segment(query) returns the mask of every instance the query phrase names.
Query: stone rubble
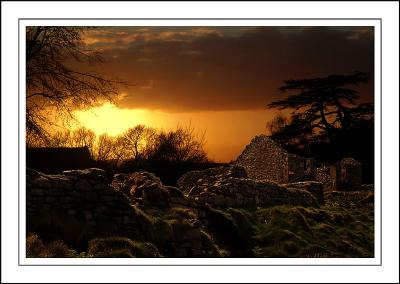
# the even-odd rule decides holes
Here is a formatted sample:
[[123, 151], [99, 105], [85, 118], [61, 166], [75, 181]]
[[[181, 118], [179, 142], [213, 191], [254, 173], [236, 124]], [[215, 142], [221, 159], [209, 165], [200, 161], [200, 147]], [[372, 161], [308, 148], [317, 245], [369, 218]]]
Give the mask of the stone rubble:
[[300, 184], [286, 187], [267, 180], [258, 180], [248, 179], [240, 166], [230, 166], [191, 172], [185, 174], [178, 182], [179, 187], [183, 189], [187, 193], [189, 198], [197, 203], [208, 203], [212, 205], [226, 207], [270, 206], [281, 205], [287, 204], [319, 207], [318, 199], [321, 200], [318, 190], [320, 183], [310, 184]]
[[[82, 170], [69, 170], [56, 175], [47, 175], [28, 168], [26, 172], [26, 192], [27, 232], [34, 232], [46, 239], [61, 239], [73, 243], [84, 243], [93, 238], [112, 236], [128, 237], [133, 239], [143, 237], [155, 244], [163, 255], [175, 257], [220, 256], [219, 250], [205, 226], [210, 222], [206, 208], [239, 207], [267, 207], [279, 205], [288, 205], [310, 207], [318, 207], [324, 204], [324, 183], [313, 181], [279, 184], [269, 180], [257, 180], [248, 178], [245, 168], [236, 164], [186, 173], [178, 181], [178, 187], [163, 185], [160, 179], [153, 174], [145, 171], [115, 174], [110, 182], [104, 170], [93, 168]], [[187, 208], [196, 216], [166, 220], [158, 218], [152, 213], [165, 214], [174, 210], [174, 208]], [[370, 189], [371, 185], [364, 188]]]
[[84, 245], [90, 239], [110, 236], [127, 237], [132, 239], [145, 237], [158, 246], [161, 252], [166, 256], [177, 257], [220, 256], [217, 248], [210, 236], [206, 233], [198, 220], [169, 221], [155, 220], [140, 209], [143, 205], [155, 206], [155, 210], [167, 210], [173, 201], [186, 199], [177, 187], [164, 186], [158, 178], [149, 172], [140, 172], [129, 174], [119, 174], [115, 176], [110, 184], [103, 170], [93, 168], [91, 169], [66, 171], [58, 175], [47, 175], [28, 168], [26, 173], [27, 221], [27, 232], [35, 233], [46, 239], [62, 240], [79, 246]]

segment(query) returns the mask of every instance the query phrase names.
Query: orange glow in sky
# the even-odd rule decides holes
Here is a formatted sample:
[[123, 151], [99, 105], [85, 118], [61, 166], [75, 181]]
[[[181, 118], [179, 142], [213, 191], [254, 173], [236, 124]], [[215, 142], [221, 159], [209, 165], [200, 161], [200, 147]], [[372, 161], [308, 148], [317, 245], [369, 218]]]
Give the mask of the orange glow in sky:
[[[77, 70], [98, 73], [110, 78], [116, 78], [129, 82], [129, 86], [121, 87], [121, 93], [116, 99], [118, 105], [107, 103], [89, 110], [76, 111], [76, 116], [81, 125], [93, 130], [98, 135], [105, 133], [115, 136], [136, 125], [140, 124], [160, 130], [174, 130], [178, 126], [185, 127], [189, 125], [199, 134], [205, 132], [205, 149], [211, 160], [227, 162], [236, 158], [255, 135], [266, 133], [266, 124], [278, 111], [266, 108], [267, 104], [288, 96], [278, 90], [286, 80], [324, 77], [333, 74], [350, 74], [356, 70], [367, 72], [373, 79], [374, 71], [374, 27], [219, 27], [215, 26], [197, 27], [191, 26], [171, 27], [127, 26], [125, 27], [100, 27], [86, 31], [84, 41], [88, 49], [101, 51], [105, 63], [95, 65], [78, 62], [74, 63]], [[363, 102], [373, 101], [373, 80], [368, 84], [359, 87]]]
[[115, 136], [120, 134], [129, 128], [136, 125], [141, 124], [149, 125], [151, 120], [146, 110], [136, 109], [122, 109], [108, 102], [101, 106], [82, 111], [76, 111], [75, 114], [77, 119], [81, 125], [94, 131], [98, 135], [106, 133], [112, 136]]
[[88, 110], [75, 112], [76, 117], [81, 126], [91, 129], [98, 135], [105, 133], [114, 136], [118, 135], [129, 128], [141, 124], [160, 130], [172, 130], [179, 126], [192, 126], [198, 134], [205, 132], [206, 143], [205, 148], [210, 159], [221, 162], [228, 162], [236, 158], [255, 135], [265, 133], [265, 127], [266, 123], [272, 116], [271, 111], [264, 110], [224, 111], [180, 112], [166, 112], [158, 110], [120, 108], [113, 104], [107, 102], [101, 106], [92, 108]]

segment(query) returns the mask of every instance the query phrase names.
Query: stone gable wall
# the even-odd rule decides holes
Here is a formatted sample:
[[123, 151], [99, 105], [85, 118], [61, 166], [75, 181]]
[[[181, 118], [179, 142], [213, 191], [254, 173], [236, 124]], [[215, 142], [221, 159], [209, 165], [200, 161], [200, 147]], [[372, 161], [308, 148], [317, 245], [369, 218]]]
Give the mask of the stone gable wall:
[[245, 168], [249, 178], [259, 180], [269, 180], [280, 183], [285, 183], [289, 182], [288, 177], [288, 153], [277, 143], [265, 135], [260, 135], [253, 138], [249, 145], [247, 146], [234, 163]]

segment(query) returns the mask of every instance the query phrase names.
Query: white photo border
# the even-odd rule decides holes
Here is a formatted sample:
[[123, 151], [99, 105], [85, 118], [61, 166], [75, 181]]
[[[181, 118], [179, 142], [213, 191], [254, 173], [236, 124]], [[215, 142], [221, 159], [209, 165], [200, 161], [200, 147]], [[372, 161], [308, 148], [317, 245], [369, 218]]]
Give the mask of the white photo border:
[[[20, 107], [21, 105], [19, 118], [20, 126], [20, 159], [20, 171], [19, 202], [20, 208], [19, 265], [101, 265], [154, 266], [163, 265], [200, 266], [247, 265], [251, 266], [310, 265], [381, 265], [381, 197], [381, 172], [380, 137], [381, 107], [380, 77], [381, 72], [380, 49], [381, 42], [380, 37], [381, 19], [300, 19], [217, 19], [185, 19], [179, 18], [171, 19], [167, 18], [159, 19], [48, 19], [19, 19], [19, 45]], [[47, 258], [26, 258], [25, 247], [26, 224], [25, 213], [25, 187], [26, 183], [24, 174], [26, 166], [25, 161], [25, 101], [25, 26], [167, 26], [291, 26], [365, 26], [374, 27], [375, 58], [374, 67], [375, 80], [374, 87], [375, 113], [376, 117], [375, 124], [375, 181], [374, 232], [375, 236], [374, 245], [374, 258], [368, 258], [155, 258], [110, 259], [92, 258], [69, 258], [65, 259]]]
[[[1, 22], [2, 49], [1, 56], [2, 75], [1, 96], [2, 169], [1, 192], [1, 282], [8, 283], [95, 283], [112, 283], [153, 282], [186, 283], [190, 282], [205, 283], [268, 283], [296, 282], [301, 283], [399, 283], [399, 107], [399, 3], [395, 1], [261, 1], [214, 2], [188, 1], [176, 2], [104, 1], [83, 2], [65, 1], [2, 1]], [[19, 226], [18, 222], [20, 210], [18, 199], [19, 174], [20, 148], [25, 142], [19, 141], [20, 100], [19, 95], [19, 67], [16, 63], [19, 58], [19, 19], [33, 19], [38, 20], [51, 17], [55, 20], [89, 18], [116, 18], [120, 19], [135, 18], [149, 19], [160, 18], [196, 18], [211, 19], [215, 18], [266, 19], [333, 19], [340, 20], [377, 19], [381, 20], [380, 33], [380, 60], [382, 68], [380, 75], [381, 86], [379, 90], [375, 84], [375, 94], [381, 94], [381, 130], [374, 133], [382, 138], [379, 154], [375, 150], [375, 157], [382, 157], [380, 173], [383, 193], [380, 197], [381, 231], [381, 260], [378, 265], [325, 265], [318, 259], [319, 265], [245, 266], [165, 266], [81, 265], [77, 266], [53, 265], [19, 265], [20, 258]], [[375, 76], [378, 80], [378, 75], [375, 63]]]

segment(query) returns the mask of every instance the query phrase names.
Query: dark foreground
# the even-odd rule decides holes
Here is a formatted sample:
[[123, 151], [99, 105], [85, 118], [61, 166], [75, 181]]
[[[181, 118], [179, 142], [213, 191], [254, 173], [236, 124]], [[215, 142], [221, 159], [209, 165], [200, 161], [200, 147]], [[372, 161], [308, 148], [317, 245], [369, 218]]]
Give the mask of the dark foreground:
[[[101, 172], [69, 173], [64, 175], [44, 176], [31, 171], [28, 175], [27, 238], [27, 257], [252, 257], [289, 258], [374, 257], [374, 227], [373, 190], [367, 189], [350, 192], [325, 192], [318, 200], [304, 190], [296, 190], [267, 183], [255, 183], [235, 173], [220, 173], [214, 181], [200, 192], [189, 191], [176, 187], [163, 186], [154, 175], [143, 173], [133, 176], [119, 176], [112, 181], [112, 193], [98, 185], [102, 182]], [[246, 196], [236, 195], [238, 199], [221, 198], [217, 193], [225, 190], [228, 197], [238, 185], [257, 188], [265, 191], [272, 190], [267, 199], [260, 199], [259, 195], [253, 200], [251, 194]], [[41, 203], [41, 210], [34, 209]], [[45, 210], [46, 214], [36, 213]], [[285, 200], [291, 200], [287, 205]]]

